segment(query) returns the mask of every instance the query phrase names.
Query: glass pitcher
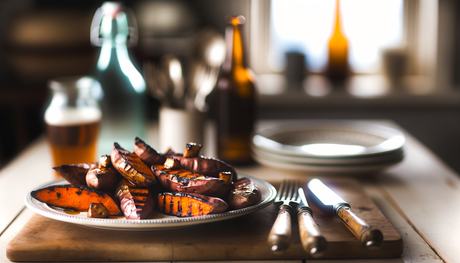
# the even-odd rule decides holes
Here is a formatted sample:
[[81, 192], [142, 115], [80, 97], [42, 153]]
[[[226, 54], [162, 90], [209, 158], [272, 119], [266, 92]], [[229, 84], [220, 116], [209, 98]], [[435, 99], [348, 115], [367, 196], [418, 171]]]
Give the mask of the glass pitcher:
[[87, 77], [67, 77], [50, 80], [48, 84], [52, 94], [51, 102], [45, 112], [44, 121], [45, 121], [47, 138], [51, 150], [53, 162], [53, 167], [69, 164], [86, 163], [91, 163], [96, 161], [97, 148], [102, 114], [97, 101], [94, 97], [92, 91], [92, 87], [97, 83], [94, 79]]

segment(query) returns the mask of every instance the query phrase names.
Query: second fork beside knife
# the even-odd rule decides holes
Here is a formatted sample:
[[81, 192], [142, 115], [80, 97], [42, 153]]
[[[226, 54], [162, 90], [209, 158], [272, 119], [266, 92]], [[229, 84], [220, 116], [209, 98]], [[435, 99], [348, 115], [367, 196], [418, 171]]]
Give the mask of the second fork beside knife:
[[292, 233], [291, 228], [291, 215], [294, 215], [294, 210], [297, 214], [300, 235], [303, 249], [313, 257], [319, 257], [323, 255], [327, 245], [326, 239], [322, 235], [318, 227], [313, 218], [312, 210], [308, 205], [303, 189], [304, 188], [299, 187], [299, 181], [286, 180], [282, 182], [275, 200], [275, 203], [282, 203], [279, 208], [278, 215], [268, 237], [268, 242], [273, 253], [278, 254], [283, 254], [285, 250], [289, 247]]

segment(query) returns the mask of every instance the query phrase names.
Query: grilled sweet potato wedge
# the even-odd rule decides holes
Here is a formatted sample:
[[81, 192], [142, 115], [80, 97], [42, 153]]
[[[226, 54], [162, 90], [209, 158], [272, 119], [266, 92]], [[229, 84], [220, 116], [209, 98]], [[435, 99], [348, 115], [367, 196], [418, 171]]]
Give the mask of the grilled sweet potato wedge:
[[123, 212], [126, 219], [144, 219], [148, 218], [154, 210], [154, 199], [151, 187], [146, 187], [136, 186], [124, 178], [119, 184], [116, 191], [116, 196], [120, 202], [120, 206]]
[[164, 167], [165, 169], [178, 170], [181, 168], [181, 165], [179, 160], [173, 157], [168, 157], [165, 162], [164, 165]]
[[96, 163], [79, 163], [77, 164], [72, 164], [62, 165], [57, 167], [53, 167], [53, 169], [67, 181], [71, 184], [74, 185], [83, 186], [87, 186], [86, 179], [86, 175], [90, 169], [98, 166], [98, 164]]
[[86, 187], [71, 185], [55, 185], [36, 190], [31, 192], [31, 196], [36, 199], [49, 205], [56, 206], [65, 209], [69, 209], [87, 213], [91, 203], [102, 203], [109, 211], [109, 215], [122, 215], [121, 211], [116, 201], [111, 194], [100, 191], [90, 189]]
[[191, 143], [187, 143], [186, 146], [185, 150], [183, 154], [183, 157], [188, 158], [194, 157], [198, 157], [200, 153], [202, 146], [201, 144]]
[[88, 211], [87, 216], [91, 218], [105, 218], [109, 216], [109, 212], [107, 208], [101, 203], [91, 203]]
[[111, 157], [112, 163], [116, 170], [125, 178], [131, 182], [139, 186], [148, 186], [155, 185], [156, 181], [155, 177], [152, 172], [146, 164], [135, 154], [128, 151], [121, 147], [118, 143], [114, 143], [111, 153]]
[[154, 174], [161, 186], [171, 191], [176, 192], [194, 193], [216, 197], [225, 198], [231, 189], [231, 185], [227, 185], [225, 181], [219, 178], [207, 176], [182, 169], [175, 170], [171, 169], [167, 169], [162, 165], [155, 165], [151, 167]]
[[262, 197], [260, 191], [257, 186], [251, 179], [247, 178], [243, 178], [234, 183], [234, 187], [231, 191], [227, 199], [229, 206], [233, 209], [238, 209], [250, 206], [259, 203]]
[[206, 215], [212, 213], [219, 213], [225, 211], [228, 207], [227, 203], [223, 200], [219, 198], [211, 197], [197, 194], [181, 193], [160, 193], [156, 195], [156, 207], [160, 212], [181, 217], [185, 217], [198, 216]]
[[218, 159], [208, 157], [200, 156], [188, 158], [181, 156], [173, 156], [180, 160], [182, 169], [188, 170], [197, 173], [218, 178], [220, 173], [226, 171], [231, 172], [232, 177], [232, 181], [237, 181], [237, 174], [234, 168], [226, 163]]
[[86, 183], [88, 187], [92, 189], [99, 190], [111, 193], [114, 193], [118, 184], [122, 177], [117, 170], [113, 167], [98, 167], [89, 170], [86, 176]]
[[110, 155], [102, 155], [99, 161], [99, 167], [101, 167], [108, 168], [113, 167], [111, 160], [111, 159]]
[[218, 178], [220, 172], [228, 171], [231, 172], [233, 182], [237, 180], [237, 174], [234, 168], [230, 165], [218, 159], [199, 156], [199, 152], [201, 149], [201, 145], [190, 143], [186, 146], [186, 153], [187, 151], [187, 147], [190, 146], [190, 153], [181, 154], [170, 151], [164, 154], [160, 154], [144, 141], [137, 137], [136, 137], [134, 145], [134, 151], [145, 164], [150, 167], [153, 165], [163, 165], [168, 157], [173, 157], [179, 160], [181, 164], [181, 168], [187, 170], [197, 173]]
[[149, 145], [141, 139], [137, 137], [136, 136], [134, 143], [134, 153], [149, 167], [153, 165], [162, 164], [164, 163], [167, 157], [163, 154], [160, 154]]

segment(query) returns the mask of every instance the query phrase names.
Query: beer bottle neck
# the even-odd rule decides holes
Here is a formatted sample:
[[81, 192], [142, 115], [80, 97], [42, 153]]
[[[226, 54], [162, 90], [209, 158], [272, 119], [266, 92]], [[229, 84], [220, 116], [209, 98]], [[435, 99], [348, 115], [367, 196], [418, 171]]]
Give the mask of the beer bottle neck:
[[342, 35], [341, 26], [340, 7], [340, 1], [338, 0], [336, 0], [335, 18], [335, 23], [333, 32], [333, 36], [344, 36]]
[[225, 39], [226, 37], [227, 52], [226, 59], [222, 68], [227, 71], [233, 68], [244, 68], [246, 67], [245, 63], [243, 47], [242, 36], [241, 32], [240, 25], [231, 25], [226, 28], [226, 34]]

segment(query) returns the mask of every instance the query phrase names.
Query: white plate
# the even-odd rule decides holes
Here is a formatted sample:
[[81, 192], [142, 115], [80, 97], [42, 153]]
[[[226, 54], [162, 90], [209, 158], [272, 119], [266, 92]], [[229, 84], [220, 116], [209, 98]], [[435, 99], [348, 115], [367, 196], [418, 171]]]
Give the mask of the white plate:
[[400, 162], [400, 161], [381, 163], [373, 164], [351, 165], [324, 165], [306, 164], [291, 162], [281, 162], [275, 159], [268, 159], [257, 155], [253, 155], [254, 159], [261, 164], [266, 166], [275, 168], [299, 171], [312, 172], [324, 174], [359, 176], [367, 175], [371, 175], [384, 170]]
[[255, 147], [251, 147], [254, 154], [266, 159], [271, 159], [276, 160], [279, 162], [293, 162], [301, 164], [312, 165], [355, 165], [372, 164], [392, 162], [397, 162], [402, 160], [404, 156], [403, 148], [389, 153], [361, 156], [352, 156], [345, 158], [314, 158], [303, 156], [290, 155], [274, 153], [269, 151], [266, 151], [261, 148]]
[[[33, 211], [43, 216], [60, 221], [82, 225], [90, 227], [115, 230], [136, 231], [161, 230], [184, 227], [213, 222], [225, 220], [245, 215], [256, 211], [266, 207], [272, 203], [276, 195], [276, 190], [272, 185], [265, 181], [244, 175], [240, 175], [240, 177], [247, 177], [254, 181], [259, 188], [262, 194], [262, 199], [260, 203], [252, 206], [240, 209], [228, 211], [221, 213], [195, 217], [185, 217], [183, 218], [156, 213], [156, 219], [128, 220], [124, 218], [118, 219], [110, 219], [88, 218], [86, 212], [81, 212], [77, 215], [71, 215], [66, 213], [61, 209], [51, 207], [46, 204], [39, 201], [32, 197], [29, 192], [25, 197], [25, 205]], [[62, 180], [48, 184], [40, 188], [58, 184], [65, 184], [66, 180]]]
[[385, 126], [369, 124], [364, 122], [356, 121], [333, 121], [316, 120], [303, 123], [295, 123], [266, 129], [257, 131], [253, 138], [252, 142], [254, 146], [262, 150], [278, 154], [316, 158], [337, 158], [358, 157], [383, 154], [398, 150], [402, 148], [405, 142], [405, 137], [403, 133], [395, 129]]

